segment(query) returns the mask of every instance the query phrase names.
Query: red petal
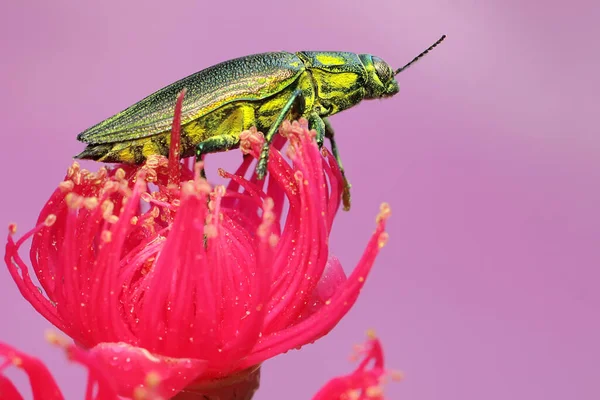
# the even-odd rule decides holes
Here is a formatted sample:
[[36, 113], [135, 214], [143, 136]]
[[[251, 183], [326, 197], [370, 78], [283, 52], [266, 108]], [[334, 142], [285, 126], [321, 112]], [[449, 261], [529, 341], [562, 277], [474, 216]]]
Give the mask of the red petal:
[[179, 94], [177, 99], [172, 127], [172, 131], [170, 137], [170, 141], [169, 162], [168, 166], [169, 170], [169, 184], [179, 185], [180, 181], [180, 170], [181, 166], [180, 159], [180, 136], [181, 118], [182, 104], [185, 96], [186, 90], [185, 87]]
[[161, 396], [171, 397], [183, 389], [197, 378], [206, 370], [207, 362], [203, 360], [184, 358], [172, 358], [153, 355], [143, 348], [136, 347], [123, 343], [101, 343], [88, 351], [102, 369], [109, 372], [114, 381], [121, 396], [133, 396], [135, 388], [144, 386], [143, 382], [147, 381], [151, 373], [158, 377], [160, 381], [159, 391]]
[[9, 379], [2, 375], [0, 375], [0, 399], [7, 400], [23, 400], [23, 398], [20, 394], [16, 388]]
[[315, 300], [316, 299], [323, 302], [334, 296], [338, 289], [347, 279], [346, 275], [338, 258], [332, 255], [329, 258], [323, 274], [316, 287], [314, 293]]
[[316, 287], [304, 313], [300, 319], [303, 320], [316, 312], [325, 305], [325, 302], [331, 299], [340, 288], [342, 288], [347, 279], [346, 275], [338, 258], [332, 255], [329, 258], [323, 274]]
[[276, 355], [316, 340], [329, 332], [353, 306], [366, 280], [377, 255], [387, 239], [387, 234], [385, 230], [386, 220], [391, 216], [388, 204], [382, 204], [380, 213], [377, 218], [377, 228], [367, 246], [360, 261], [348, 279], [330, 300], [326, 301], [325, 305], [309, 317], [296, 325], [291, 326], [262, 338], [248, 358], [244, 360], [243, 366], [250, 366], [261, 362]]
[[[381, 345], [378, 339], [373, 338], [368, 341], [364, 347], [364, 352], [366, 355], [355, 371], [350, 374], [331, 379], [313, 398], [313, 400], [343, 400], [354, 399], [384, 400], [383, 392], [381, 386], [382, 382], [381, 378], [386, 374], [383, 364], [383, 353]], [[369, 369], [366, 368], [371, 365]]]
[[[0, 342], [0, 355], [11, 361], [14, 366], [23, 370], [28, 375], [32, 390], [34, 400], [62, 400], [64, 399], [54, 379], [44, 364], [38, 359], [30, 356], [25, 353], [21, 352], [6, 344]], [[11, 389], [8, 384], [3, 384], [2, 389], [8, 388], [9, 394]], [[19, 397], [12, 397], [15, 399], [19, 399]]]

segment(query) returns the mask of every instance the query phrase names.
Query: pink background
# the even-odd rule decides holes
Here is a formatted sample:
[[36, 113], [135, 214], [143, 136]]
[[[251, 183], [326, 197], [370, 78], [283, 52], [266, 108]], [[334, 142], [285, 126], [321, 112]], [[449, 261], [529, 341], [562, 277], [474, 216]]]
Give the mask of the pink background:
[[[340, 50], [372, 53], [399, 67], [445, 32], [449, 39], [419, 64], [400, 76], [401, 94], [390, 100], [366, 103], [332, 118], [353, 189], [354, 209], [338, 216], [331, 244], [348, 270], [355, 265], [374, 226], [374, 218], [382, 200], [391, 203], [390, 238], [355, 308], [330, 335], [314, 344], [267, 362], [258, 399], [308, 399], [329, 377], [352, 370], [348, 358], [353, 344], [363, 341], [365, 330], [375, 327], [386, 348], [388, 366], [405, 371], [406, 381], [387, 387], [391, 399], [431, 400], [448, 399], [600, 399], [599, 245], [600, 235], [600, 142], [597, 125], [600, 57], [598, 42], [600, 13], [597, 1], [501, 1], [385, 0], [353, 3], [346, 0], [280, 2], [258, 1], [99, 1], [4, 1], [0, 7], [0, 95], [2, 200], [0, 227], [18, 221], [21, 233], [33, 225], [37, 212], [83, 145], [74, 140], [78, 132], [175, 80], [226, 59], [269, 50]], [[81, 398], [85, 375], [78, 367], [66, 368], [60, 353], [43, 342], [43, 331], [49, 326], [18, 294], [4, 267], [0, 273], [1, 339], [38, 355], [51, 366], [70, 399]], [[210, 158], [232, 169], [238, 157]]]

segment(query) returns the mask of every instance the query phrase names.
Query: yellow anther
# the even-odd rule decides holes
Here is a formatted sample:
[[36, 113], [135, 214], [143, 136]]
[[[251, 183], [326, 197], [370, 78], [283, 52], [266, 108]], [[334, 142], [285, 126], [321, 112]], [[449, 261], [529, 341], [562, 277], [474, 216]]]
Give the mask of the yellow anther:
[[99, 202], [99, 201], [97, 197], [85, 197], [83, 201], [83, 205], [86, 209], [90, 210], [94, 209], [98, 206]]
[[383, 232], [379, 235], [378, 240], [378, 246], [380, 249], [384, 247], [387, 243], [389, 239], [389, 235], [387, 232]]
[[112, 232], [107, 230], [103, 230], [101, 234], [101, 238], [103, 242], [108, 243], [110, 243], [112, 240]]
[[125, 179], [126, 174], [124, 170], [122, 168], [118, 168], [115, 173], [115, 178], [119, 180], [121, 180]]
[[48, 227], [52, 226], [56, 221], [57, 217], [55, 214], [49, 214], [45, 219], [44, 224]]
[[381, 387], [377, 386], [373, 386], [369, 387], [365, 390], [368, 399], [369, 398], [379, 398], [383, 395], [383, 391]]
[[63, 192], [68, 192], [74, 189], [74, 182], [70, 180], [66, 180], [59, 183], [58, 188]]
[[388, 203], [382, 203], [380, 207], [380, 211], [376, 219], [377, 224], [378, 224], [383, 220], [384, 220], [388, 219], [391, 215], [391, 208]]

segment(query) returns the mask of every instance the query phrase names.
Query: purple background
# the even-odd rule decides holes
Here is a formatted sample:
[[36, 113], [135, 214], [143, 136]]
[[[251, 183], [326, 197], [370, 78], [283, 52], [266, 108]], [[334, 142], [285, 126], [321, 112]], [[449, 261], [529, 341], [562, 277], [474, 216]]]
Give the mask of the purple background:
[[[16, 221], [22, 233], [31, 227], [43, 202], [61, 179], [71, 157], [84, 147], [74, 139], [78, 132], [177, 79], [224, 60], [252, 53], [274, 50], [340, 50], [372, 53], [399, 67], [445, 32], [448, 40], [416, 66], [400, 76], [401, 93], [393, 99], [367, 103], [332, 118], [353, 189], [353, 211], [338, 216], [331, 244], [349, 271], [355, 265], [374, 226], [374, 218], [382, 200], [391, 203], [390, 238], [355, 308], [329, 336], [310, 346], [266, 362], [259, 399], [307, 399], [330, 377], [353, 369], [348, 360], [352, 345], [362, 341], [367, 328], [375, 328], [386, 348], [388, 366], [405, 371], [406, 381], [388, 386], [389, 397], [416, 400], [461, 399], [598, 399], [600, 366], [599, 324], [600, 152], [597, 123], [600, 57], [597, 46], [599, 7], [596, 1], [496, 1], [492, 2], [428, 0], [353, 2], [344, 0], [284, 2], [116, 1], [85, 3], [79, 1], [3, 1], [0, 10], [0, 95], [2, 199], [0, 226]], [[43, 332], [49, 325], [21, 298], [4, 268], [0, 273], [1, 339], [42, 357], [55, 372], [69, 399], [81, 398], [84, 372], [76, 367], [66, 368], [60, 353], [43, 342]], [[239, 158], [225, 155], [222, 162], [231, 170]]]

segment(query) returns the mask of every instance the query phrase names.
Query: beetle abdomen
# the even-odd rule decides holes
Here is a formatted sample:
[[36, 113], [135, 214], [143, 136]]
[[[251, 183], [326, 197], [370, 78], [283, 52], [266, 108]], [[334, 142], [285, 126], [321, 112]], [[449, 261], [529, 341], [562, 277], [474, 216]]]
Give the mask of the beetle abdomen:
[[[257, 105], [253, 102], [236, 102], [224, 106], [203, 117], [181, 126], [181, 143], [180, 154], [181, 158], [195, 155], [196, 145], [212, 137], [221, 136], [231, 136], [233, 143], [237, 141], [241, 132], [256, 123], [255, 112]], [[92, 144], [88, 145], [84, 151], [75, 157], [79, 159], [89, 159], [97, 161], [113, 163], [139, 164], [144, 162], [148, 156], [155, 154], [167, 157], [169, 153], [171, 132], [168, 130], [152, 136], [112, 143]]]
[[79, 159], [86, 159], [110, 163], [137, 164], [143, 163], [149, 155], [155, 154], [168, 156], [170, 137], [170, 132], [166, 132], [151, 137], [106, 144], [89, 145], [79, 154], [74, 158]]

